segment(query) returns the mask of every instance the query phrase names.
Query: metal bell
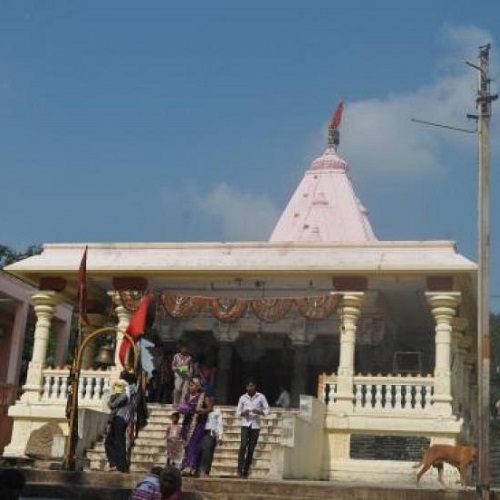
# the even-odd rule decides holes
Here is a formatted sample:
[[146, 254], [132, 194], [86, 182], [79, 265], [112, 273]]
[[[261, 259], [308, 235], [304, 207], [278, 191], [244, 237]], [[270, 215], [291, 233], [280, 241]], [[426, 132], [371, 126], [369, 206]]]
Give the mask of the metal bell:
[[114, 359], [114, 348], [111, 344], [106, 344], [101, 346], [94, 360], [94, 364], [98, 367], [106, 368], [115, 364]]

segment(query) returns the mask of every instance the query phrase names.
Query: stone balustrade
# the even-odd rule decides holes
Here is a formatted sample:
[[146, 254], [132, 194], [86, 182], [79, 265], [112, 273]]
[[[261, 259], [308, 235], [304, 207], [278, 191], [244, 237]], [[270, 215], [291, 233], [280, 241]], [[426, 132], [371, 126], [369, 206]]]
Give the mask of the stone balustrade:
[[[106, 393], [109, 393], [111, 372], [99, 370], [81, 370], [79, 384], [79, 407], [82, 408], [90, 407], [95, 408], [103, 405], [103, 399]], [[61, 369], [45, 368], [43, 371], [43, 390], [41, 402], [52, 404], [66, 404], [68, 394], [69, 374], [69, 369], [65, 368]]]
[[[354, 412], [392, 412], [396, 413], [407, 412], [423, 412], [429, 409], [433, 403], [434, 379], [432, 375], [422, 376], [404, 375], [357, 375], [353, 377], [353, 392]], [[318, 399], [325, 402], [330, 409], [334, 406], [337, 386], [337, 374], [323, 374], [319, 377], [318, 392]]]

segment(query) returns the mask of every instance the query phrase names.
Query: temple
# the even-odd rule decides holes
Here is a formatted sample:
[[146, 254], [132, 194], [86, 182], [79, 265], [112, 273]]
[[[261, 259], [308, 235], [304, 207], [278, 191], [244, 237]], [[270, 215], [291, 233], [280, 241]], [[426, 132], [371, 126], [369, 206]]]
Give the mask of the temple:
[[[217, 368], [215, 386], [217, 402], [234, 405], [248, 375], [257, 377], [260, 388], [273, 402], [280, 386], [288, 387], [298, 414], [291, 425], [293, 440], [283, 443], [284, 477], [324, 479], [382, 478], [410, 472], [412, 463], [400, 458], [409, 447], [431, 442], [452, 443], [472, 438], [476, 432], [476, 416], [472, 410], [475, 393], [476, 264], [458, 253], [453, 241], [379, 241], [375, 236], [367, 212], [356, 194], [346, 161], [337, 154], [339, 109], [330, 123], [328, 144], [323, 154], [312, 161], [267, 242], [195, 243], [88, 243], [88, 324], [83, 336], [104, 325], [114, 325], [123, 332], [146, 289], [153, 290], [158, 303], [153, 330], [168, 353], [182, 338], [194, 355], [206, 354]], [[30, 434], [48, 422], [56, 422], [67, 435], [65, 415], [68, 369], [46, 364], [48, 341], [58, 303], [76, 304], [78, 267], [86, 244], [46, 244], [41, 254], [8, 266], [7, 271], [36, 287], [31, 297], [36, 317], [33, 354], [20, 398], [8, 410], [14, 424], [11, 443], [4, 448], [4, 456], [23, 456]], [[99, 413], [103, 391], [120, 369], [118, 364], [104, 371], [94, 367], [95, 347], [91, 344], [83, 359], [80, 406]], [[376, 446], [377, 439], [388, 439], [394, 453], [381, 461], [375, 453], [363, 455], [362, 447]], [[296, 449], [307, 451], [320, 457], [306, 474], [299, 464]], [[300, 438], [303, 424], [310, 426], [309, 438]], [[22, 360], [18, 349], [16, 363]]]

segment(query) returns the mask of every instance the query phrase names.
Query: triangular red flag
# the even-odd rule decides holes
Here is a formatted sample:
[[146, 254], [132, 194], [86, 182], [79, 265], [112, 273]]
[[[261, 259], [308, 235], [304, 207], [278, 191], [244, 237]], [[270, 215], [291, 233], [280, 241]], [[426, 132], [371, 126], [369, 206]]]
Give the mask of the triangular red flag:
[[79, 307], [80, 321], [88, 324], [87, 311], [86, 312], [87, 300], [87, 278], [86, 274], [87, 254], [88, 247], [86, 246], [82, 257], [78, 273], [78, 301]]
[[330, 126], [333, 129], [337, 129], [339, 126], [342, 118], [344, 106], [344, 102], [340, 101], [336, 110], [332, 118]]
[[[146, 323], [148, 307], [152, 298], [152, 294], [150, 290], [143, 298], [138, 308], [132, 317], [126, 331], [135, 341], [144, 333]], [[124, 338], [121, 344], [119, 352], [119, 359], [122, 365], [125, 367], [125, 363], [128, 351], [130, 349], [131, 345], [128, 339]]]

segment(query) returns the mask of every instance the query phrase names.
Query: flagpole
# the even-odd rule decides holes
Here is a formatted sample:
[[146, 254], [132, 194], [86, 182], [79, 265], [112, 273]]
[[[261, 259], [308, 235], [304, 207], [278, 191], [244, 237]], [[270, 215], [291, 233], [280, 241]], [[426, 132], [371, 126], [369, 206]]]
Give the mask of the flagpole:
[[68, 419], [69, 431], [65, 449], [65, 457], [63, 461], [63, 469], [71, 470], [75, 468], [74, 455], [78, 438], [78, 382], [80, 375], [80, 370], [78, 360], [82, 337], [83, 320], [87, 322], [86, 307], [86, 291], [87, 279], [86, 274], [88, 246], [85, 246], [78, 271], [78, 295], [79, 313], [78, 317], [77, 330], [73, 352], [73, 358], [69, 376], [69, 392], [66, 409], [66, 418]]

